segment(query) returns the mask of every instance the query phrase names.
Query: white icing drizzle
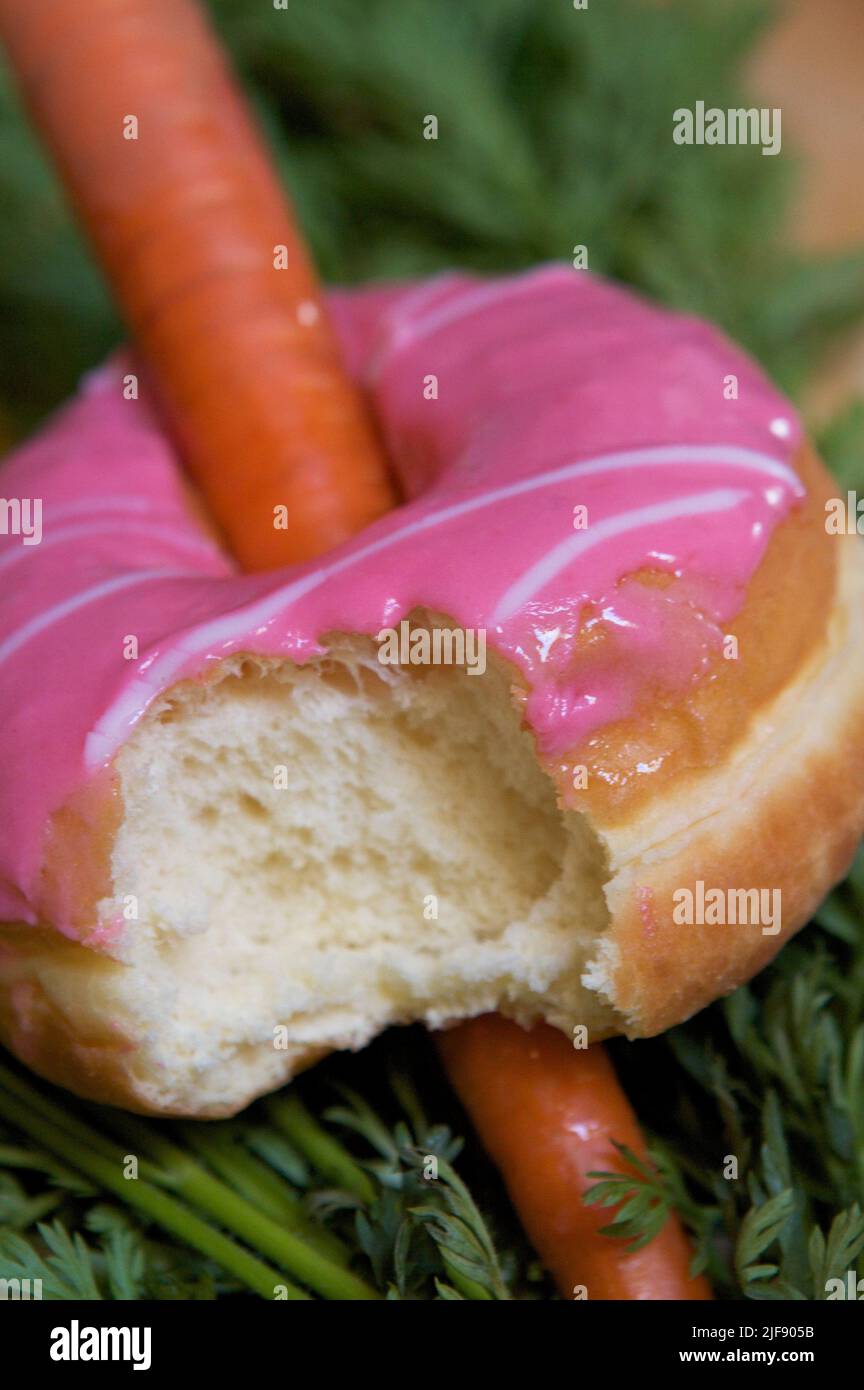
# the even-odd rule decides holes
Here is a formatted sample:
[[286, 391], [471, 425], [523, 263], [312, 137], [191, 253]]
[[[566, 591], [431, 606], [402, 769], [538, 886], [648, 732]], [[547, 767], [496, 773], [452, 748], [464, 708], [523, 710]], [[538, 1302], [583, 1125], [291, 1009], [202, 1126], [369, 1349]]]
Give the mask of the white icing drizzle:
[[[164, 688], [196, 653], [228, 643], [235, 636], [264, 625], [279, 612], [352, 566], [430, 529], [491, 505], [591, 473], [612, 472], [629, 468], [685, 464], [722, 464], [785, 480], [799, 494], [803, 490], [797, 475], [777, 458], [737, 446], [717, 445], [674, 445], [624, 451], [574, 463], [475, 496], [423, 516], [360, 547], [282, 587], [262, 599], [192, 630], [148, 666], [146, 677], [140, 676], [122, 691], [87, 739], [84, 752], [88, 767], [100, 766], [117, 748], [155, 691]], [[736, 505], [747, 493], [728, 489], [698, 495], [698, 510], [702, 514]], [[671, 502], [630, 515], [625, 528], [651, 524], [651, 519], [668, 519], [664, 510]], [[559, 545], [537, 562], [536, 570], [562, 549]], [[680, 505], [693, 506], [694, 498], [676, 499]], [[592, 525], [591, 536], [607, 523], [599, 522]], [[624, 518], [610, 518], [608, 523], [621, 525]], [[512, 591], [499, 599], [499, 610]], [[557, 566], [556, 573], [568, 563], [566, 559]], [[634, 515], [641, 515], [642, 521], [633, 521]]]
[[533, 599], [553, 579], [579, 556], [616, 536], [654, 524], [659, 524], [679, 518], [719, 512], [733, 508], [748, 496], [745, 490], [719, 489], [709, 492], [676, 498], [609, 517], [592, 525], [590, 529], [570, 535], [547, 553], [524, 573], [508, 588], [495, 607], [491, 619], [492, 625], [499, 625], [507, 621], [515, 612]]
[[188, 571], [173, 571], [162, 569], [151, 569], [128, 573], [83, 590], [40, 614], [13, 632], [0, 646], [0, 663], [4, 662], [18, 649], [38, 634], [77, 610], [119, 591], [154, 580], [185, 579], [192, 577]]

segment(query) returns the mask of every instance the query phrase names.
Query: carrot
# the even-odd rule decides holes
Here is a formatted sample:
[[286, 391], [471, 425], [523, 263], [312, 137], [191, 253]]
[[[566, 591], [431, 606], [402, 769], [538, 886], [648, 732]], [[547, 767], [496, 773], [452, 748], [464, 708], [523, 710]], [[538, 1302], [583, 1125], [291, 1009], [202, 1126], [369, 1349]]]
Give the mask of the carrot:
[[[345, 376], [300, 234], [221, 55], [193, 0], [33, 0], [0, 0], [0, 30], [31, 111], [54, 155], [132, 332], [185, 459], [230, 547], [246, 569], [257, 569], [314, 557], [363, 528], [395, 501], [365, 405]], [[671, 1219], [649, 1247], [631, 1256], [597, 1230], [608, 1219], [581, 1203], [589, 1170], [621, 1165], [610, 1136], [644, 1153], [638, 1126], [602, 1049], [576, 1054], [562, 1035], [544, 1026], [528, 1034], [495, 1015], [459, 1026], [439, 1038], [442, 1057], [492, 1156], [498, 1160], [529, 1235], [566, 1294], [583, 1284], [592, 1298], [708, 1298], [705, 1282], [687, 1278], [687, 1246], [681, 1229]], [[286, 528], [272, 524], [284, 507]]]
[[628, 1170], [612, 1139], [644, 1157], [645, 1141], [604, 1050], [599, 1045], [578, 1052], [559, 1030], [541, 1024], [528, 1031], [498, 1015], [489, 1014], [437, 1035], [438, 1048], [448, 1075], [475, 1124], [483, 1144], [501, 1172], [525, 1230], [564, 1295], [599, 1300], [703, 1300], [712, 1297], [705, 1279], [688, 1276], [689, 1246], [678, 1221], [671, 1216], [649, 1245], [629, 1254], [624, 1240], [598, 1233], [611, 1219], [612, 1212], [584, 1205], [581, 1197], [593, 1183], [588, 1172]]
[[346, 539], [391, 506], [394, 499], [366, 406], [345, 374], [298, 228], [215, 39], [194, 0], [0, 0], [0, 32], [31, 113], [51, 150], [129, 326], [181, 452], [233, 552], [247, 569], [262, 569], [305, 559]]

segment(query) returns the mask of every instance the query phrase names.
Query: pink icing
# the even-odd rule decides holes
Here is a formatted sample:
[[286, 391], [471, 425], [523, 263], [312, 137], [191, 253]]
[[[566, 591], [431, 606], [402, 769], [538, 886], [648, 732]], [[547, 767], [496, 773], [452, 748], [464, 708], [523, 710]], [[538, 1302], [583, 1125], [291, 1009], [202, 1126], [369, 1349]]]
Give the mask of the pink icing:
[[[487, 282], [449, 273], [416, 287], [333, 294], [331, 303], [350, 369], [368, 389], [406, 495], [405, 504], [318, 562], [267, 574], [240, 575], [189, 517], [175, 457], [146, 403], [123, 399], [121, 367], [115, 363], [90, 377], [78, 397], [3, 466], [2, 496], [43, 499], [43, 540], [29, 547], [14, 535], [0, 539], [0, 917], [36, 921], [46, 825], [52, 812], [111, 759], [155, 694], [232, 652], [283, 653], [300, 662], [322, 651], [322, 635], [338, 629], [376, 634], [423, 605], [487, 633], [487, 644], [521, 668], [529, 689], [525, 714], [543, 752], [553, 757], [631, 709], [648, 680], [679, 689], [697, 677], [717, 648], [776, 525], [804, 491], [788, 464], [801, 436], [792, 410], [745, 357], [709, 326], [661, 311], [582, 272], [551, 265], [521, 276]], [[572, 668], [573, 641], [585, 620], [615, 633], [616, 661], [599, 652]], [[650, 588], [621, 580], [646, 566], [680, 578], [672, 587]], [[139, 659], [123, 659], [125, 636], [138, 637]], [[588, 526], [573, 530], [576, 505], [587, 506]], [[437, 399], [428, 399], [431, 376], [437, 377]]]

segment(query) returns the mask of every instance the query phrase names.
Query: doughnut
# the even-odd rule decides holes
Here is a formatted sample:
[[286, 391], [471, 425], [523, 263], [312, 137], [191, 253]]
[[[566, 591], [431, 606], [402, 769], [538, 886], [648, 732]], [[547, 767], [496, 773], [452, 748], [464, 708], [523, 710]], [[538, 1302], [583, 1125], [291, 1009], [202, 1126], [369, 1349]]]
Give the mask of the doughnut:
[[367, 392], [402, 491], [402, 505], [323, 559], [278, 571], [241, 575], [205, 522], [163, 431], [131, 358], [115, 357], [2, 469], [3, 498], [41, 505], [41, 538], [0, 537], [0, 1038], [34, 1070], [86, 1097], [156, 1114], [227, 1116], [333, 1049], [359, 1049], [386, 1026], [421, 1021], [434, 1029], [494, 1009], [527, 1025], [541, 1018], [575, 1038], [654, 1035], [759, 971], [844, 872], [864, 827], [864, 554], [858, 537], [829, 535], [824, 512], [834, 490], [790, 406], [744, 354], [708, 325], [658, 308], [586, 272], [554, 265], [496, 280], [446, 272], [421, 283], [331, 293], [330, 306], [350, 372]]

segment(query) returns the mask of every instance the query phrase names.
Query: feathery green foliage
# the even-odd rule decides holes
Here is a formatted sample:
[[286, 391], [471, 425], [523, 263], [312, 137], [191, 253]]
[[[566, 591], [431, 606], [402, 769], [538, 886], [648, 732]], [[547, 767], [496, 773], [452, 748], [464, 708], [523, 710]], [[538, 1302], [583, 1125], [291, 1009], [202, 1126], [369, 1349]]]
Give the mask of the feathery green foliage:
[[751, 983], [662, 1038], [633, 1045], [611, 1045], [629, 1094], [641, 1095], [639, 1110], [654, 1130], [653, 1166], [631, 1162], [627, 1173], [600, 1174], [589, 1200], [605, 1205], [623, 1201], [608, 1229], [638, 1245], [642, 1236], [656, 1233], [669, 1211], [676, 1209], [696, 1239], [695, 1269], [707, 1271], [716, 1290], [727, 1297], [825, 1299], [825, 1280], [846, 1275], [864, 1250], [864, 953], [860, 923], [864, 901], [864, 854], [860, 852], [845, 884], [829, 897], [806, 932], [786, 947], [774, 964]]

